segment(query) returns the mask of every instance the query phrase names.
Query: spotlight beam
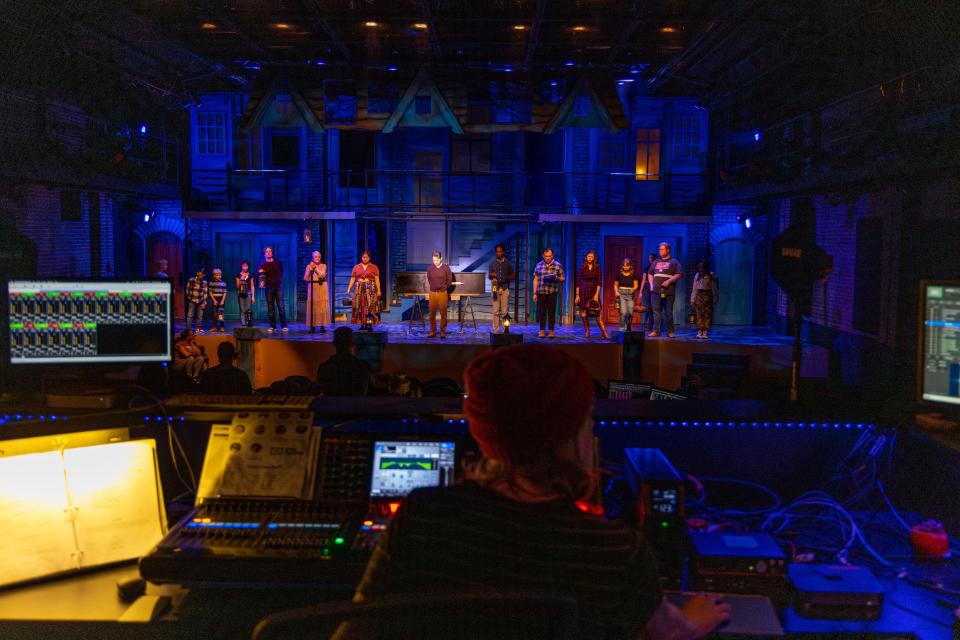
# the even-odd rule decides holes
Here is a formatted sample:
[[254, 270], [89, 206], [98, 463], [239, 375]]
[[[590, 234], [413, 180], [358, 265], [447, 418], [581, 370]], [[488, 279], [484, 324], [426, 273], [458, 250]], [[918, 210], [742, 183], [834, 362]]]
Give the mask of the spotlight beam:
[[547, 0], [537, 0], [536, 10], [525, 54], [523, 65], [523, 71], [529, 73], [532, 69], [534, 55], [540, 36], [540, 34], [546, 10]]
[[435, 63], [441, 63], [443, 59], [443, 50], [440, 44], [435, 20], [432, 14], [432, 10], [430, 4], [430, 0], [420, 0], [419, 4], [421, 9], [422, 20], [427, 26], [428, 36], [435, 58]]
[[353, 57], [346, 45], [323, 15], [320, 9], [317, 5], [317, 0], [301, 0], [301, 4], [309, 15], [314, 25], [320, 28], [327, 36], [346, 61], [352, 61]]

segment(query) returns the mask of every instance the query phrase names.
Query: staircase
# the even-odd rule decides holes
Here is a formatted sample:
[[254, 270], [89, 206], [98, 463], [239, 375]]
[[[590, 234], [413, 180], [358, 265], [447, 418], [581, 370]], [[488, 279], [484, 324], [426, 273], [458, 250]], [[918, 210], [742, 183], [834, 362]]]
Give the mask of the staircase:
[[[462, 272], [486, 272], [489, 264], [495, 257], [494, 247], [498, 244], [504, 244], [508, 252], [508, 257], [517, 270], [518, 279], [511, 286], [520, 286], [520, 317], [525, 313], [525, 280], [522, 261], [512, 255], [515, 244], [514, 236], [524, 231], [522, 225], [511, 225], [504, 223], [456, 223], [452, 239], [451, 258], [448, 263], [454, 274]], [[480, 326], [490, 325], [492, 321], [492, 293], [490, 293], [490, 280], [485, 279], [485, 290], [489, 295], [475, 297], [472, 302], [475, 315]], [[513, 315], [512, 308], [513, 292], [511, 292], [511, 318]]]

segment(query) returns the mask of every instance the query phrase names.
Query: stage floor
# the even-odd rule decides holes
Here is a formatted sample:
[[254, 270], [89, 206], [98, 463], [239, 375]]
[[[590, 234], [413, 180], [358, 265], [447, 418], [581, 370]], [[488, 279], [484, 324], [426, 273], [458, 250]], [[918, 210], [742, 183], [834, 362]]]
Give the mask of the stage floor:
[[[714, 326], [709, 340], [696, 339], [696, 328], [689, 325], [677, 328], [676, 338], [667, 338], [664, 334], [657, 338], [644, 338], [648, 342], [690, 342], [696, 344], [726, 344], [777, 347], [792, 347], [792, 337], [778, 334], [765, 327], [735, 326]], [[391, 344], [456, 344], [489, 345], [491, 329], [485, 323], [478, 329], [466, 328], [461, 332], [458, 325], [449, 323], [446, 338], [427, 338], [428, 330], [415, 328], [411, 331], [406, 323], [385, 323], [376, 327], [374, 331], [387, 333], [387, 342]], [[609, 340], [603, 340], [597, 327], [591, 323], [591, 338], [585, 338], [582, 324], [556, 327], [556, 338], [537, 338], [539, 326], [518, 324], [510, 327], [510, 333], [523, 335], [523, 343], [540, 342], [548, 344], [611, 344], [621, 342], [621, 332], [608, 326]], [[289, 323], [289, 332], [285, 333], [278, 330], [266, 337], [272, 340], [319, 342], [332, 342], [333, 329], [340, 326], [349, 326], [357, 331], [358, 327], [341, 323], [328, 326], [325, 333], [310, 333], [305, 324]], [[226, 331], [222, 334], [204, 330], [203, 337], [230, 336], [239, 323], [226, 323]], [[804, 350], [819, 348], [804, 342]], [[255, 326], [266, 330], [269, 325], [259, 324]], [[177, 323], [178, 332], [184, 328], [183, 323]]]
[[[697, 340], [695, 328], [684, 326], [678, 330], [676, 338], [645, 338], [642, 354], [642, 380], [665, 389], [677, 389], [695, 353], [719, 353], [750, 356], [750, 376], [756, 378], [789, 378], [792, 355], [792, 337], [779, 335], [764, 327], [718, 327], [711, 331], [711, 340]], [[491, 335], [488, 325], [476, 330], [468, 328], [461, 333], [457, 325], [448, 325], [447, 338], [426, 338], [427, 331], [419, 328], [409, 332], [407, 324], [385, 324], [377, 327], [375, 331], [385, 335], [379, 372], [387, 374], [401, 372], [426, 380], [436, 377], [448, 377], [460, 381], [465, 367], [471, 360], [490, 348]], [[289, 333], [273, 332], [257, 343], [254, 386], [263, 387], [291, 375], [315, 377], [317, 365], [333, 354], [332, 326], [324, 333], [310, 333], [303, 324], [291, 323]], [[523, 336], [523, 342], [551, 344], [568, 352], [582, 362], [594, 378], [602, 383], [623, 377], [623, 359], [622, 332], [609, 331], [610, 338], [604, 341], [594, 329], [591, 338], [585, 338], [582, 325], [557, 327], [555, 339], [537, 337], [538, 325], [515, 325], [509, 332]], [[828, 350], [804, 343], [801, 376], [809, 378], [824, 378], [827, 374]], [[205, 332], [198, 337], [211, 356], [216, 353], [216, 347], [221, 339], [233, 340], [232, 331], [238, 324], [230, 323], [224, 333]]]

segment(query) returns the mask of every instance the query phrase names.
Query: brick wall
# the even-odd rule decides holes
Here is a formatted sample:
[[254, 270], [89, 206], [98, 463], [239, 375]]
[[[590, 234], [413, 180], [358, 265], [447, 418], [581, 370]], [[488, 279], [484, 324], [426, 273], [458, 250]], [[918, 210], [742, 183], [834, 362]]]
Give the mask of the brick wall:
[[[580, 128], [570, 129], [571, 145], [570, 170], [575, 173], [586, 174], [592, 170], [590, 136], [590, 129]], [[572, 204], [575, 212], [589, 207], [592, 202], [592, 191], [593, 181], [586, 175], [572, 178], [571, 190], [572, 194]]]
[[323, 203], [324, 187], [323, 169], [324, 165], [324, 133], [308, 129], [306, 135], [306, 168], [308, 172], [306, 176], [307, 202], [308, 206], [318, 206]]

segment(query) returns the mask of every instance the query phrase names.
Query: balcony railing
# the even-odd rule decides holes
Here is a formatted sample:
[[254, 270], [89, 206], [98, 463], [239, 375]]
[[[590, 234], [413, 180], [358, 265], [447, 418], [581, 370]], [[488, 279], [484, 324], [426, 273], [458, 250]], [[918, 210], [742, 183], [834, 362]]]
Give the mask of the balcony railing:
[[493, 172], [466, 173], [461, 172], [384, 170], [344, 171], [298, 170], [228, 170], [194, 170], [190, 207], [196, 210], [269, 211], [355, 211], [373, 214], [410, 215], [449, 214], [509, 216], [535, 216], [542, 213], [589, 214], [663, 214], [666, 210], [686, 213], [706, 203], [707, 183], [705, 174], [659, 174], [543, 172], [539, 173]]

